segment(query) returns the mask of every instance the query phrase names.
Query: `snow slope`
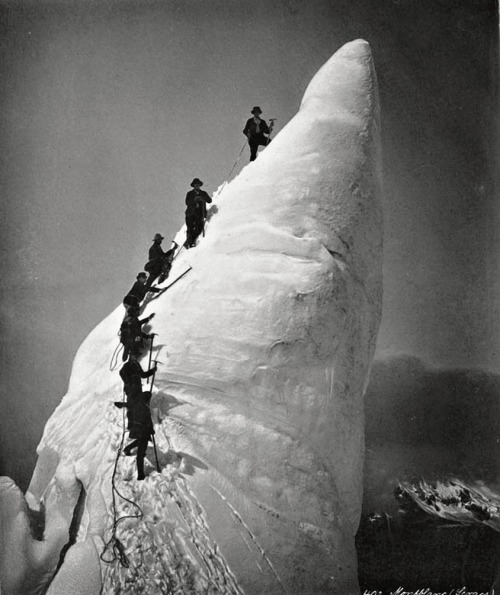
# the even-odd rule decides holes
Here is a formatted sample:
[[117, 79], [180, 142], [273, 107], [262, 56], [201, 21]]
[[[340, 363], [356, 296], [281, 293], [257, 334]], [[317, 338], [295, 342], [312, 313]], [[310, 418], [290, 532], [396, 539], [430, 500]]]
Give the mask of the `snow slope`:
[[[308, 87], [297, 115], [253, 162], [215, 198], [206, 232], [197, 248], [179, 253], [165, 286], [190, 266], [192, 270], [163, 295], [146, 303], [144, 315], [156, 312], [150, 328], [156, 335], [154, 354], [162, 363], [156, 376], [152, 408], [161, 473], [154, 471], [154, 451], [148, 450], [149, 474], [144, 483], [135, 480], [135, 459], [121, 456], [114, 466], [123, 435], [123, 413], [112, 405], [123, 393], [118, 371], [108, 368], [123, 313], [121, 305], [86, 338], [75, 358], [68, 392], [46, 425], [38, 450], [39, 458], [26, 499], [32, 509], [31, 519], [45, 519], [43, 541], [31, 539], [23, 497], [7, 477], [0, 484], [3, 541], [0, 571], [3, 593], [36, 593], [48, 588], [49, 595], [108, 593], [336, 593], [344, 595], [358, 593], [354, 539], [361, 507], [363, 447], [363, 397], [380, 317], [381, 301], [381, 243], [379, 127], [376, 79], [368, 43], [360, 40], [345, 45], [321, 68]], [[111, 534], [115, 505], [117, 516], [132, 515], [118, 523], [116, 533], [127, 559], [113, 561], [113, 548], [102, 551]], [[52, 580], [62, 546], [67, 542], [63, 565]], [[118, 490], [129, 502], [112, 491], [112, 477]]]

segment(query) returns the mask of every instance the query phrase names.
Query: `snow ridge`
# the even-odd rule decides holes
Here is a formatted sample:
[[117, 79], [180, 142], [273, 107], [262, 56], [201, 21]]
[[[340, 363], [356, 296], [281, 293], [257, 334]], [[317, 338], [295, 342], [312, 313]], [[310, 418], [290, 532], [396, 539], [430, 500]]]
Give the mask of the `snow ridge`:
[[[156, 312], [149, 329], [156, 334], [152, 356], [160, 361], [151, 404], [160, 474], [155, 469], [157, 456], [152, 448], [147, 454], [150, 465], [144, 482], [135, 480], [135, 459], [119, 455], [125, 418], [113, 405], [124, 389], [118, 373], [109, 366], [123, 314], [121, 305], [90, 333], [75, 358], [68, 392], [46, 425], [27, 499], [33, 507], [46, 511], [43, 542], [34, 544], [27, 527], [24, 498], [7, 483], [0, 483], [5, 542], [0, 559], [0, 576], [12, 594], [36, 595], [50, 585], [47, 595], [83, 595], [184, 593], [358, 595], [354, 538], [361, 509], [364, 435], [363, 400], [381, 314], [381, 268], [382, 254], [380, 145], [375, 73], [368, 43], [358, 39], [336, 52], [311, 83], [300, 111], [241, 174], [224, 187], [206, 231], [196, 248], [180, 251], [169, 274], [173, 280], [190, 267], [191, 271], [166, 292], [145, 302], [143, 316]], [[98, 558], [106, 540], [113, 537], [113, 526], [124, 553], [112, 565]], [[43, 550], [47, 556], [24, 555]], [[113, 484], [126, 499], [115, 496]], [[21, 561], [13, 572], [12, 558]]]
[[[227, 564], [210, 535], [204, 512], [196, 497], [187, 485], [176, 457], [172, 453], [168, 459], [160, 450], [161, 459], [164, 467], [161, 474], [153, 470], [144, 482], [133, 482], [136, 471], [134, 458], [119, 457], [115, 480], [120, 495], [116, 499], [116, 519], [124, 518], [117, 523], [116, 537], [123, 546], [127, 564], [113, 563], [106, 567], [102, 592], [108, 595], [120, 595], [124, 593], [151, 595], [205, 593], [209, 595], [242, 595], [241, 591]], [[114, 429], [111, 450], [118, 453], [122, 443], [123, 416], [115, 414], [112, 422]], [[150, 467], [155, 461], [154, 451], [150, 448], [147, 454]]]

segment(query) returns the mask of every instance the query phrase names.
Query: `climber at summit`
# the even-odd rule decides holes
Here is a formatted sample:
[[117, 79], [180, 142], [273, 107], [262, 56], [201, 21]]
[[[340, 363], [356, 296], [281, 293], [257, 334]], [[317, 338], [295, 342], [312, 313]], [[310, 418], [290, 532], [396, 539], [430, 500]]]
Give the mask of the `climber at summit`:
[[140, 272], [136, 277], [136, 281], [123, 300], [123, 304], [128, 311], [130, 306], [134, 306], [138, 307], [145, 297], [148, 292], [157, 293], [161, 293], [161, 289], [154, 287], [148, 287], [146, 283], [148, 276], [145, 272]]
[[178, 246], [175, 241], [173, 242], [174, 246], [165, 253], [161, 247], [161, 244], [164, 238], [161, 234], [156, 233], [153, 239], [153, 243], [149, 250], [148, 257], [149, 259], [145, 266], [145, 270], [149, 273], [149, 277], [146, 283], [146, 287], [151, 287], [152, 284], [159, 276], [162, 283], [168, 276], [172, 263], [175, 251]]
[[194, 189], [187, 192], [185, 203], [187, 207], [185, 212], [186, 226], [187, 230], [185, 246], [187, 248], [194, 247], [198, 236], [203, 232], [206, 215], [206, 204], [213, 201], [205, 191], [201, 190], [203, 183], [199, 178], [194, 178], [190, 185]]
[[271, 120], [270, 128], [267, 124], [266, 121], [260, 118], [262, 111], [260, 107], [256, 106], [251, 110], [253, 117], [247, 120], [243, 133], [247, 136], [250, 149], [250, 162], [256, 159], [259, 146], [267, 146], [270, 141], [269, 135], [271, 134], [273, 127], [273, 121]]
[[154, 429], [151, 417], [150, 407], [149, 406], [152, 394], [151, 391], [144, 391], [128, 406], [129, 432], [129, 438], [133, 440], [125, 447], [123, 452], [127, 456], [132, 455], [132, 450], [137, 447], [136, 461], [137, 465], [138, 480], [144, 480], [145, 476], [144, 471], [144, 460], [149, 440], [154, 435]]
[[141, 352], [143, 348], [144, 339], [150, 339], [155, 335], [145, 333], [142, 329], [143, 325], [148, 323], [154, 316], [154, 313], [143, 319], [139, 320], [140, 308], [135, 305], [130, 305], [120, 327], [120, 341], [124, 347], [124, 352], [122, 358], [125, 362], [129, 355], [138, 356]]

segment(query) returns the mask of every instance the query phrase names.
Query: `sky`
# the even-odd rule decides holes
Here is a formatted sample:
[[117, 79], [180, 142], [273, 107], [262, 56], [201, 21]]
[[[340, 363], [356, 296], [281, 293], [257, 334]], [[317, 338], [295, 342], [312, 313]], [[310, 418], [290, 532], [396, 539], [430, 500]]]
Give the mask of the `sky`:
[[371, 44], [380, 87], [384, 165], [384, 305], [376, 358], [416, 357], [437, 368], [473, 368], [499, 374], [499, 241], [498, 170], [498, 8], [492, 0], [465, 1], [447, 0], [173, 0], [43, 1], [0, 0], [0, 145], [2, 289], [0, 304], [3, 415], [0, 421], [0, 470], [26, 487], [44, 423], [65, 393], [75, 351], [91, 329], [118, 305], [147, 259], [147, 250], [156, 231], [171, 239], [183, 222], [184, 198], [192, 179], [200, 176], [211, 193], [227, 178], [239, 156], [233, 176], [249, 161], [242, 130], [254, 104], [262, 108], [264, 118], [276, 117], [276, 133], [295, 115], [307, 84], [318, 69], [344, 43], [362, 37]]

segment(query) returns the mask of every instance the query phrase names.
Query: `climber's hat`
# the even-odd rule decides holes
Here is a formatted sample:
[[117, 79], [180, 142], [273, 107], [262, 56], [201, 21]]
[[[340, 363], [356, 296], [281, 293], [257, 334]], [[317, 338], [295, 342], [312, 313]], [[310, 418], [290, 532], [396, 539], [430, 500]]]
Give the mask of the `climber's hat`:
[[146, 278], [148, 277], [147, 273], [143, 272], [141, 272], [137, 274], [136, 279], [138, 280], [142, 278]]
[[156, 233], [153, 239], [153, 241], [162, 240], [164, 239], [164, 237], [160, 235], [162, 234]]
[[198, 178], [194, 178], [190, 185], [192, 187], [196, 186], [194, 185], [198, 185], [202, 186], [203, 184], [203, 182]]
[[251, 111], [252, 114], [261, 114], [262, 112], [261, 108], [257, 106], [255, 106]]

